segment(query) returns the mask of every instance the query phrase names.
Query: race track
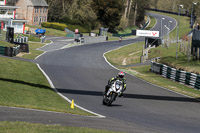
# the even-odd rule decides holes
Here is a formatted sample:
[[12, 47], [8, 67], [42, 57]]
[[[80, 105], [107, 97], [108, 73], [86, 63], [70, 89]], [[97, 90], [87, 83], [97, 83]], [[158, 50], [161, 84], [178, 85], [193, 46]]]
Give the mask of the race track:
[[[104, 59], [103, 54], [108, 51], [122, 46], [144, 40], [143, 36], [138, 38], [129, 40], [123, 40], [121, 43], [117, 41], [102, 43], [91, 44], [48, 52], [38, 58], [36, 61], [49, 77], [53, 83], [55, 87], [61, 94], [70, 99], [74, 99], [76, 104], [93, 112], [106, 116], [106, 119], [119, 122], [122, 124], [127, 123], [140, 126], [142, 128], [146, 129], [151, 129], [158, 132], [181, 133], [198, 133], [200, 130], [200, 105], [198, 101], [178, 94], [157, 86], [152, 85], [133, 76], [126, 74], [127, 84], [127, 89], [124, 98], [117, 98], [112, 107], [102, 106], [102, 93], [106, 84], [108, 79], [116, 75], [118, 71], [109, 65]], [[157, 25], [151, 30], [160, 30], [160, 21], [163, 16], [151, 14], [157, 19]], [[166, 21], [162, 22], [167, 25], [169, 20], [173, 21], [171, 28], [175, 27], [176, 23], [174, 19], [165, 16]], [[130, 132], [125, 125], [123, 131]], [[151, 132], [147, 130], [143, 132]]]

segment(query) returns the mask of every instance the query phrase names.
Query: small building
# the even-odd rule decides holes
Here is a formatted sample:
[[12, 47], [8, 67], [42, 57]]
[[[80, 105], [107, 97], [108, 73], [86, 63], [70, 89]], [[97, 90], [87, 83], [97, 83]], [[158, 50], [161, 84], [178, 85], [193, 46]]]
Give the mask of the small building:
[[9, 27], [14, 27], [14, 32], [17, 33], [24, 33], [25, 25], [26, 21], [27, 22], [26, 20], [18, 19], [16, 17], [16, 10], [20, 7], [14, 6], [6, 6], [6, 0], [0, 0], [0, 18], [1, 26], [1, 30], [6, 30], [8, 26]]
[[18, 0], [15, 5], [19, 7], [21, 7], [16, 9], [17, 13], [17, 18], [22, 19], [23, 19], [27, 20], [29, 25], [41, 25], [42, 22], [47, 22], [48, 10], [48, 5], [45, 0]]

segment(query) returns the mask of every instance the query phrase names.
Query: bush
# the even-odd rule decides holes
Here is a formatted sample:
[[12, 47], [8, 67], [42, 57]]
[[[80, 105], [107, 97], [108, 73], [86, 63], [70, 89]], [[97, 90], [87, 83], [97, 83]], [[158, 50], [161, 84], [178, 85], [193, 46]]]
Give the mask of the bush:
[[54, 22], [50, 23], [52, 22], [43, 22], [42, 25], [42, 27], [49, 28], [51, 28], [64, 31], [64, 30], [67, 26], [68, 25]]
[[92, 32], [91, 31], [91, 29], [82, 27], [83, 26], [75, 25], [69, 25], [66, 27], [72, 31], [75, 31], [75, 29], [79, 29], [79, 32], [86, 33]]
[[65, 28], [67, 28], [72, 31], [75, 31], [75, 29], [79, 29], [79, 32], [86, 33], [91, 32], [91, 29], [83, 27], [79, 25], [74, 25], [68, 24], [68, 25], [60, 23], [54, 22], [43, 22], [42, 25], [42, 27], [55, 29], [64, 31]]

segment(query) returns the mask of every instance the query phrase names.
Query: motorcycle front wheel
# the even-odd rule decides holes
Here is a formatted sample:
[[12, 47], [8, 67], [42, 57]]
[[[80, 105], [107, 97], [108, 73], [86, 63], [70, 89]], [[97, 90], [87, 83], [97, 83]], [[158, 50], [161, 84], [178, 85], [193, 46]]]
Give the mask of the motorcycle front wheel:
[[110, 97], [108, 103], [107, 101], [107, 106], [111, 106], [112, 103], [115, 99], [117, 95], [116, 93], [112, 93]]

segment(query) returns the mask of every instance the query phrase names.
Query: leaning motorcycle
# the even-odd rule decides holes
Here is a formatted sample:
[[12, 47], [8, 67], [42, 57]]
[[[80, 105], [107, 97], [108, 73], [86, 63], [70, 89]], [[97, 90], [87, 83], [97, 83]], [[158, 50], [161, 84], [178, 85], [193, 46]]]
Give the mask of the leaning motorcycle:
[[115, 101], [117, 96], [122, 92], [123, 84], [123, 82], [119, 80], [117, 80], [111, 83], [111, 87], [109, 89], [106, 94], [103, 95], [103, 104], [109, 106]]

